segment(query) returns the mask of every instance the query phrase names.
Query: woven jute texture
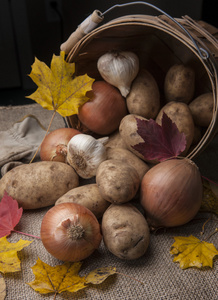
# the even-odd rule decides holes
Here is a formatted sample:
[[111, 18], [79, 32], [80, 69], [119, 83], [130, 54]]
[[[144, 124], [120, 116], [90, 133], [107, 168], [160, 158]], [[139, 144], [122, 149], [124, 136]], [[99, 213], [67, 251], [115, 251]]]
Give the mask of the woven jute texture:
[[[204, 236], [201, 236], [202, 226], [205, 221], [210, 215], [207, 213], [199, 213], [194, 220], [183, 226], [169, 229], [161, 230], [151, 235], [150, 244], [146, 253], [142, 258], [132, 261], [124, 261], [112, 255], [105, 247], [103, 241], [98, 251], [83, 262], [82, 268], [80, 274], [83, 275], [98, 267], [115, 266], [120, 273], [110, 277], [103, 283], [98, 286], [91, 286], [74, 294], [66, 293], [62, 293], [57, 295], [56, 299], [76, 299], [80, 300], [84, 299], [107, 300], [111, 299], [116, 300], [177, 300], [208, 299], [213, 300], [218, 299], [218, 288], [217, 284], [218, 272], [218, 263], [217, 258], [214, 262], [214, 267], [201, 270], [194, 268], [184, 270], [180, 269], [179, 264], [173, 262], [173, 258], [170, 252], [170, 248], [174, 241], [173, 236], [186, 236], [193, 235], [201, 239], [208, 236], [217, 226], [217, 218], [206, 224]], [[18, 253], [21, 263], [22, 271], [15, 273], [11, 273], [4, 275], [7, 287], [7, 293], [6, 300], [29, 300], [54, 299], [54, 294], [41, 295], [33, 290], [27, 283], [35, 279], [31, 269], [36, 262], [38, 258], [53, 266], [63, 263], [50, 255], [44, 248], [40, 240], [31, 238], [17, 233], [12, 233], [8, 240], [11, 242], [15, 242], [22, 238], [25, 240], [34, 240], [31, 244]], [[0, 110], [0, 126], [1, 130], [9, 129], [13, 124], [27, 114], [34, 114], [46, 128], [50, 120], [52, 113], [43, 109], [39, 106], [34, 104], [20, 107], [2, 107]], [[45, 208], [29, 211], [24, 211], [23, 215], [16, 229], [34, 235], [39, 236], [41, 223], [43, 217], [49, 208]], [[213, 173], [216, 180], [218, 181], [217, 169], [215, 163], [207, 164], [207, 176]], [[57, 115], [54, 120], [53, 125], [53, 129], [65, 126], [63, 119]], [[209, 241], [213, 243], [218, 249], [218, 242], [217, 235], [213, 235]], [[211, 143], [211, 148], [215, 147], [217, 140]], [[201, 156], [197, 159], [201, 162]], [[217, 172], [213, 172], [215, 166]]]

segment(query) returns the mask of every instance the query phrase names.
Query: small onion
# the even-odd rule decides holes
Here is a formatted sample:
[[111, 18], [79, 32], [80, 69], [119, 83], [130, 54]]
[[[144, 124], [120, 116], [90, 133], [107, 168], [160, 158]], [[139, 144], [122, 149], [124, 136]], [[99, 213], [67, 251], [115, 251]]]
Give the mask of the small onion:
[[94, 214], [88, 208], [76, 203], [61, 203], [47, 211], [42, 221], [41, 228], [41, 239], [45, 248], [51, 255], [60, 260], [65, 261], [70, 261], [74, 262], [83, 260], [89, 256], [99, 247], [102, 237], [100, 230], [100, 225]]
[[119, 128], [119, 124], [122, 119], [127, 113], [127, 108], [125, 100], [120, 93], [119, 90], [108, 83], [104, 81], [98, 81], [93, 83], [92, 91], [87, 93], [88, 97], [90, 97], [90, 101], [83, 104], [79, 110], [78, 117], [82, 124], [90, 130], [95, 133], [101, 135], [107, 135], [113, 132]]
[[47, 135], [42, 143], [40, 150], [40, 157], [42, 161], [52, 161], [65, 162], [67, 153], [67, 145], [71, 138], [77, 134], [81, 132], [73, 128], [60, 128], [51, 132]]
[[146, 173], [141, 182], [140, 201], [146, 213], [147, 220], [150, 226], [155, 228], [162, 227], [171, 227], [183, 225], [193, 219], [201, 205], [203, 191], [201, 175], [195, 163], [187, 158], [179, 159], [172, 159], [164, 161], [153, 167]]

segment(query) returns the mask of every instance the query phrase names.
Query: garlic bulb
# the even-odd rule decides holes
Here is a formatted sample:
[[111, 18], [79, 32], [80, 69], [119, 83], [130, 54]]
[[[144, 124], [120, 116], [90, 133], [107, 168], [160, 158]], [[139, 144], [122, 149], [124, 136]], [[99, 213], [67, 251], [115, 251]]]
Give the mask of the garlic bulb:
[[106, 149], [104, 145], [108, 141], [108, 137], [97, 139], [89, 135], [80, 133], [74, 136], [69, 142], [67, 148], [67, 161], [75, 170], [80, 177], [87, 179], [95, 176], [97, 169], [101, 162], [107, 159]]
[[131, 84], [137, 74], [139, 70], [139, 60], [136, 54], [132, 52], [128, 51], [124, 51], [118, 52], [112, 51], [114, 52], [109, 52], [103, 55], [98, 59], [97, 66], [99, 72], [103, 79], [107, 82], [119, 89], [123, 97], [126, 97], [130, 91]]

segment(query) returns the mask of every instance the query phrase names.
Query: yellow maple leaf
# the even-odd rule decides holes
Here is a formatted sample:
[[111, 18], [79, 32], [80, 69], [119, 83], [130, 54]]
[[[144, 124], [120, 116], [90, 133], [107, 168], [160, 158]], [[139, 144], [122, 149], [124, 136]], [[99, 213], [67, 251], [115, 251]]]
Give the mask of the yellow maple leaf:
[[20, 271], [21, 269], [20, 265], [20, 261], [17, 255], [17, 252], [28, 246], [33, 241], [21, 240], [17, 241], [19, 242], [13, 243], [8, 242], [6, 236], [1, 238], [0, 239], [0, 272], [4, 273], [15, 272]]
[[0, 275], [0, 300], [1, 300], [5, 299], [6, 293], [6, 285], [3, 277]]
[[192, 235], [188, 237], [174, 237], [175, 241], [171, 247], [170, 253], [174, 255], [174, 257], [173, 261], [175, 262], [179, 262], [180, 263], [180, 267], [181, 269], [185, 269], [191, 267], [203, 268], [204, 267], [213, 267], [213, 259], [217, 254], [218, 256], [218, 252], [214, 245], [205, 241], [202, 241]]
[[99, 268], [92, 271], [86, 276], [86, 283], [97, 284], [99, 284], [103, 282], [107, 277], [111, 275], [116, 274], [116, 272], [117, 272], [115, 267], [101, 267], [103, 268]]
[[216, 187], [216, 191], [217, 190], [217, 186], [215, 186], [215, 184], [209, 182], [204, 179], [203, 180], [203, 196], [201, 206], [201, 211], [205, 211], [214, 213], [218, 215], [218, 198], [214, 191]]
[[[109, 268], [105, 268], [97, 269], [98, 274], [98, 278], [94, 279], [94, 271], [91, 271], [92, 275], [88, 276], [79, 276], [78, 274], [80, 270], [82, 263], [80, 262], [70, 263], [72, 262], [65, 262], [64, 264], [55, 266], [53, 267], [45, 263], [38, 258], [37, 262], [32, 268], [33, 272], [35, 276], [35, 280], [27, 284], [31, 286], [34, 290], [42, 294], [53, 293], [61, 293], [65, 291], [72, 292], [77, 292], [77, 291], [87, 287], [89, 283], [97, 284], [102, 282], [110, 275], [115, 274], [115, 268]], [[99, 274], [101, 269], [102, 274], [103, 275]]]
[[81, 289], [86, 287], [85, 284], [85, 277], [79, 277], [78, 273], [81, 267], [81, 262], [73, 263], [67, 262], [61, 265], [53, 267], [45, 263], [38, 258], [37, 262], [32, 268], [33, 272], [35, 276], [35, 280], [29, 283], [28, 283], [34, 290], [39, 292], [42, 294], [52, 293], [55, 292], [59, 293], [65, 291], [70, 291], [75, 292]]
[[65, 54], [62, 50], [59, 56], [53, 55], [51, 62], [51, 69], [43, 62], [35, 58], [30, 75], [29, 75], [38, 87], [38, 88], [34, 93], [27, 97], [35, 101], [39, 104], [45, 109], [57, 111], [60, 115], [64, 117], [76, 114], [78, 113], [78, 108], [90, 99], [86, 96], [86, 92], [91, 90], [94, 79], [90, 78], [87, 74], [79, 76], [74, 76], [75, 70], [75, 63], [67, 63], [65, 60]]

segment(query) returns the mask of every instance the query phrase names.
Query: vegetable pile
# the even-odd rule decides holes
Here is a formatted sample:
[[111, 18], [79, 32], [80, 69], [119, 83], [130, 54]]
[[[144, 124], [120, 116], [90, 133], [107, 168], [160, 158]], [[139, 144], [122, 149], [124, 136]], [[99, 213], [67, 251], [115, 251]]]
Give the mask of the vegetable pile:
[[[196, 165], [186, 156], [196, 141], [195, 134], [203, 131], [212, 120], [212, 92], [193, 98], [195, 94], [195, 74], [193, 69], [184, 65], [173, 65], [166, 74], [164, 86], [164, 101], [155, 78], [149, 71], [141, 67], [138, 57], [132, 52], [107, 52], [98, 59], [97, 67], [103, 80], [95, 81], [87, 76], [78, 78], [73, 76], [74, 67], [64, 61], [64, 56], [62, 52], [59, 65], [57, 56], [52, 64], [53, 72], [61, 66], [64, 71], [65, 84], [59, 92], [53, 88], [52, 73], [45, 85], [50, 85], [50, 92], [44, 88], [44, 93], [50, 93], [49, 97], [43, 96], [43, 82], [36, 79], [35, 64], [31, 76], [41, 89], [30, 96], [45, 108], [53, 109], [64, 117], [77, 114], [79, 120], [88, 131], [83, 132], [75, 128], [61, 128], [47, 134], [41, 145], [40, 152], [41, 161], [19, 166], [9, 171], [0, 181], [0, 199], [6, 191], [10, 197], [15, 198], [22, 209], [35, 209], [52, 206], [44, 217], [41, 226], [41, 238], [44, 246], [49, 253], [60, 260], [77, 262], [90, 256], [99, 246], [102, 240], [109, 251], [121, 259], [133, 260], [145, 255], [151, 238], [150, 230], [165, 227], [181, 226], [192, 220], [200, 209], [203, 197], [203, 187], [201, 175]], [[58, 94], [64, 100], [56, 103]], [[55, 72], [58, 79], [59, 73]]]

